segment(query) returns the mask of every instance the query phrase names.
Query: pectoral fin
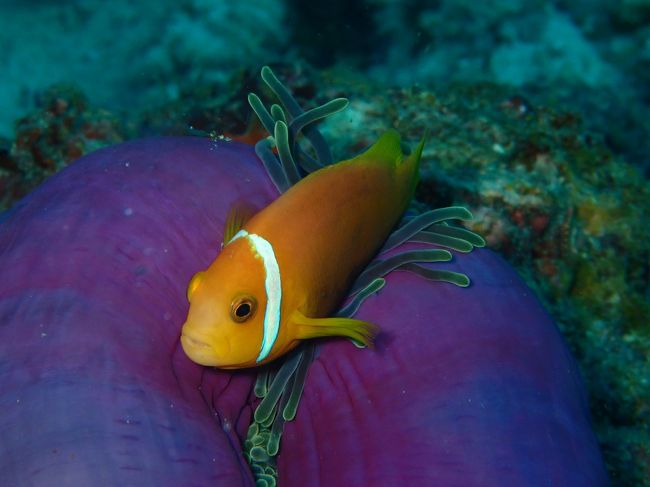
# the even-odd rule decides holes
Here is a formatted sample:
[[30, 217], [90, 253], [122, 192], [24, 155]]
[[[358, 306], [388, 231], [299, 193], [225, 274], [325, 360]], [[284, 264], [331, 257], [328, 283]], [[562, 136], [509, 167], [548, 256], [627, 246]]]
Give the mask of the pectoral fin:
[[356, 344], [368, 347], [372, 347], [374, 338], [380, 329], [374, 324], [360, 320], [341, 317], [319, 318], [309, 318], [296, 309], [291, 317], [292, 323], [295, 327], [298, 339], [307, 339], [320, 337], [339, 336], [350, 338]]

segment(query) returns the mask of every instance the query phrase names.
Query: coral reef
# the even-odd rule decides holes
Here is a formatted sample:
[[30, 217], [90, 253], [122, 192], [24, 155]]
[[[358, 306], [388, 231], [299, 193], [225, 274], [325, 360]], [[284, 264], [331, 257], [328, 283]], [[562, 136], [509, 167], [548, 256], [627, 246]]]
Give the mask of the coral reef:
[[70, 85], [56, 85], [46, 90], [39, 98], [38, 109], [15, 122], [15, 138], [13, 142], [5, 141], [5, 147], [0, 154], [0, 211], [8, 208], [13, 201], [23, 196], [47, 177], [64, 168], [71, 162], [86, 154], [102, 147], [122, 141], [124, 137], [124, 131], [115, 116], [105, 110], [90, 107], [85, 96], [77, 87]]
[[407, 86], [416, 83], [441, 87], [454, 83], [499, 82], [534, 92], [552, 106], [566, 106], [590, 115], [586, 126], [608, 136], [613, 147], [650, 175], [650, 151], [645, 141], [650, 133], [648, 97], [650, 55], [649, 51], [647, 19], [650, 10], [645, 0], [611, 2], [606, 0], [556, 1], [521, 1], [503, 0], [481, 3], [464, 0], [442, 0], [437, 2], [372, 0], [376, 29], [381, 35], [382, 42], [377, 44], [383, 55], [368, 53], [375, 65], [371, 68], [372, 77]]

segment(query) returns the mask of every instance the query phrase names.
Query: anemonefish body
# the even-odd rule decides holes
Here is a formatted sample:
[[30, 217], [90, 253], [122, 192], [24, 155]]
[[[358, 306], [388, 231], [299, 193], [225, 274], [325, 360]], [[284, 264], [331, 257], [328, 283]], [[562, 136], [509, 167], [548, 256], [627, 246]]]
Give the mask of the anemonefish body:
[[399, 135], [390, 130], [365, 152], [355, 158], [332, 165], [311, 173], [246, 222], [232, 212], [225, 232], [223, 249], [206, 271], [196, 274], [188, 287], [190, 310], [182, 331], [181, 343], [187, 355], [197, 363], [229, 369], [257, 366], [269, 362], [293, 349], [301, 340], [326, 336], [344, 336], [367, 345], [371, 344], [377, 329], [373, 324], [349, 318], [329, 317], [340, 305], [354, 280], [375, 255], [407, 207], [418, 180], [418, 168], [423, 142], [407, 157], [402, 153]]

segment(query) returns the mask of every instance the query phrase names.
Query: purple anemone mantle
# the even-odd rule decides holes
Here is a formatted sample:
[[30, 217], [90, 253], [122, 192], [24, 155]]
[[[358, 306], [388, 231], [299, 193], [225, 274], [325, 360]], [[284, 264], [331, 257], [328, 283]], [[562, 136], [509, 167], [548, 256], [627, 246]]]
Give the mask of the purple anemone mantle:
[[[260, 208], [278, 196], [251, 148], [244, 145], [191, 138], [154, 138], [110, 147], [85, 157], [49, 180], [2, 217], [0, 232], [0, 479], [1, 485], [90, 485], [227, 486], [254, 485], [240, 445], [251, 415], [250, 393], [255, 371], [222, 372], [197, 366], [184, 356], [177, 338], [187, 310], [185, 288], [192, 274], [208, 265], [218, 252], [227, 209], [242, 200]], [[552, 321], [509, 266], [489, 250], [456, 257], [447, 267], [468, 274], [474, 283], [469, 289], [428, 281], [401, 271], [389, 275], [385, 289], [365, 302], [358, 315], [383, 327], [375, 350], [358, 350], [347, 341], [333, 340], [323, 345], [310, 371], [296, 421], [286, 424], [279, 461], [279, 485], [492, 486], [518, 485], [595, 486], [608, 484], [590, 421], [576, 365]]]

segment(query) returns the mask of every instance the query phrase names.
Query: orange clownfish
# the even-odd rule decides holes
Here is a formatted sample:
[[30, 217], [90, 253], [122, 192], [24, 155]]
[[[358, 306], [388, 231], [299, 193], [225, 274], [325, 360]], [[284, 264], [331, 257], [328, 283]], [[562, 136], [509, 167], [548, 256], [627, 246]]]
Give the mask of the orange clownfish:
[[424, 141], [407, 157], [402, 153], [399, 134], [389, 130], [373, 145], [357, 157], [328, 166], [311, 173], [246, 222], [231, 211], [224, 238], [224, 247], [208, 269], [195, 275], [188, 286], [189, 312], [182, 330], [181, 343], [186, 354], [196, 363], [228, 369], [259, 366], [275, 359], [296, 347], [301, 340], [330, 336], [343, 336], [369, 346], [378, 330], [373, 324], [351, 318], [329, 317], [338, 308], [357, 276], [377, 253], [409, 204], [419, 178], [419, 163]]

